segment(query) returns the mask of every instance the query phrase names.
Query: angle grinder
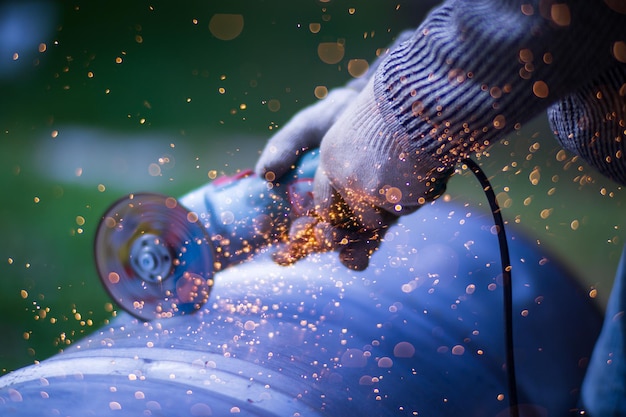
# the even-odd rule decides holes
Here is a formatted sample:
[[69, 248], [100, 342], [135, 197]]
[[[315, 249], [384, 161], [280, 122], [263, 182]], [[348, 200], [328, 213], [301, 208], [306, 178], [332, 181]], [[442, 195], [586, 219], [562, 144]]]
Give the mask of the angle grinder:
[[295, 168], [275, 182], [268, 182], [248, 170], [229, 177], [222, 177], [178, 199], [160, 194], [146, 193], [131, 194], [114, 203], [104, 214], [98, 226], [95, 241], [95, 257], [97, 269], [103, 285], [119, 306], [140, 319], [148, 320], [192, 313], [202, 307], [209, 298], [215, 273], [225, 268], [247, 260], [259, 250], [286, 237], [292, 220], [307, 213], [313, 204], [313, 177], [318, 164], [318, 150], [304, 153]]

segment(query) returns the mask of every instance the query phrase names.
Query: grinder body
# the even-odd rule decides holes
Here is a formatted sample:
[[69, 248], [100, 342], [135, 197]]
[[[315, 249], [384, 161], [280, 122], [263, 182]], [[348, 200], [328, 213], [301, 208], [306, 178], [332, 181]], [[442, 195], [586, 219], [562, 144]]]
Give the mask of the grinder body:
[[318, 151], [310, 151], [301, 158], [298, 165], [276, 183], [268, 182], [260, 178], [248, 170], [231, 177], [222, 177], [180, 198], [179, 202], [190, 211], [198, 214], [200, 222], [208, 233], [214, 248], [215, 260], [218, 270], [248, 259], [256, 250], [280, 239], [288, 230], [291, 220], [306, 213], [313, 205], [313, 178], [318, 162]]
[[318, 162], [318, 151], [309, 151], [301, 157], [297, 166], [276, 182], [268, 182], [249, 171], [244, 171], [234, 176], [220, 178], [176, 200], [172, 197], [148, 193], [132, 194], [113, 204], [104, 215], [98, 227], [95, 244], [96, 265], [104, 286], [118, 305], [137, 317], [147, 320], [194, 312], [205, 304], [209, 297], [215, 272], [246, 260], [261, 249], [279, 241], [286, 236], [293, 218], [306, 214], [313, 204], [313, 178]]

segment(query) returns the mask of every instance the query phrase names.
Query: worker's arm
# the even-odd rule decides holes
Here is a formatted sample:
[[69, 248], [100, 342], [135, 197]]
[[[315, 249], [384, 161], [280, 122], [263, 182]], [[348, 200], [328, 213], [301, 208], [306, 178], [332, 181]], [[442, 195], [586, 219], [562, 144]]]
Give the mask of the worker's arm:
[[[321, 248], [340, 249], [345, 263], [356, 268], [366, 267], [368, 255], [375, 249], [386, 228], [400, 215], [409, 213], [441, 194], [446, 182], [459, 160], [482, 150], [551, 106], [553, 121], [567, 120], [571, 126], [579, 121], [571, 119], [577, 114], [562, 103], [575, 104], [570, 98], [581, 91], [590, 92], [604, 80], [613, 79], [609, 89], [615, 90], [624, 79], [624, 62], [626, 58], [626, 15], [620, 5], [610, 1], [590, 0], [557, 2], [546, 1], [456, 0], [447, 2], [433, 11], [410, 37], [387, 55], [364, 88], [335, 121], [321, 141], [321, 161], [315, 181], [316, 218], [309, 221], [322, 239]], [[349, 213], [354, 221], [348, 231], [345, 226], [345, 213]], [[612, 95], [624, 103], [623, 87]], [[624, 110], [617, 108], [615, 118], [623, 120]], [[585, 143], [591, 139], [582, 134], [574, 139]], [[601, 117], [601, 112], [587, 112], [592, 117]], [[601, 139], [615, 142], [615, 136]], [[281, 142], [281, 147], [290, 148], [289, 143]], [[599, 104], [588, 100], [592, 108]]]

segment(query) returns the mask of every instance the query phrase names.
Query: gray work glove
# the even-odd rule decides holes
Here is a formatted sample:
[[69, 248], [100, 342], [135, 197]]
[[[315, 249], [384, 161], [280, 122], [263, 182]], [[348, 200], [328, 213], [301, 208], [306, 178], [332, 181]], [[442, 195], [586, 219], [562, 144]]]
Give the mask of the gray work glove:
[[256, 164], [255, 171], [259, 176], [270, 181], [278, 179], [293, 168], [302, 153], [308, 149], [319, 147], [322, 138], [348, 105], [356, 98], [359, 92], [351, 87], [332, 89], [325, 98], [299, 112], [269, 140]]
[[386, 56], [388, 51], [392, 51], [411, 37], [413, 30], [407, 30], [400, 33], [388, 50], [380, 55], [369, 67], [368, 71], [363, 77], [352, 80], [343, 88], [335, 88], [323, 99], [299, 112], [269, 140], [256, 164], [255, 171], [258, 175], [269, 180], [278, 179], [292, 168], [297, 161], [302, 152], [308, 149], [319, 147], [323, 137], [347, 107], [351, 104], [373, 75]]
[[[443, 193], [449, 172], [441, 172], [437, 161], [429, 157], [419, 160], [403, 150], [402, 142], [407, 140], [394, 125], [394, 120], [386, 120], [380, 112], [374, 96], [372, 80], [352, 102], [323, 137], [320, 146], [320, 163], [315, 175], [314, 188], [315, 212], [309, 217], [303, 217], [293, 223], [288, 244], [275, 258], [280, 263], [289, 264], [313, 251], [340, 250], [340, 260], [351, 269], [361, 270], [367, 267], [370, 256], [378, 246], [387, 228], [401, 215], [410, 213]], [[293, 143], [281, 139], [276, 145], [276, 153], [283, 145], [288, 151], [294, 148]], [[263, 162], [262, 167], [276, 171], [276, 166]], [[299, 149], [303, 146], [301, 141], [295, 141], [295, 148]], [[275, 137], [268, 146], [274, 145]], [[262, 161], [268, 160], [263, 153]]]

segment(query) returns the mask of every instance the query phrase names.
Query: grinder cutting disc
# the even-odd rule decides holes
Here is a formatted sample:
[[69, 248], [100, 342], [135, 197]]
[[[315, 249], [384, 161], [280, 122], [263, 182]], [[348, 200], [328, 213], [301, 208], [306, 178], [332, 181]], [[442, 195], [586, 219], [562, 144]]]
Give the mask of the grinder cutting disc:
[[172, 197], [147, 193], [133, 194], [114, 203], [104, 215], [98, 227], [95, 242], [95, 256], [98, 272], [105, 288], [120, 306], [137, 317], [146, 320], [193, 312], [205, 304], [208, 299], [212, 284], [214, 253], [210, 240], [196, 213], [189, 212]]

